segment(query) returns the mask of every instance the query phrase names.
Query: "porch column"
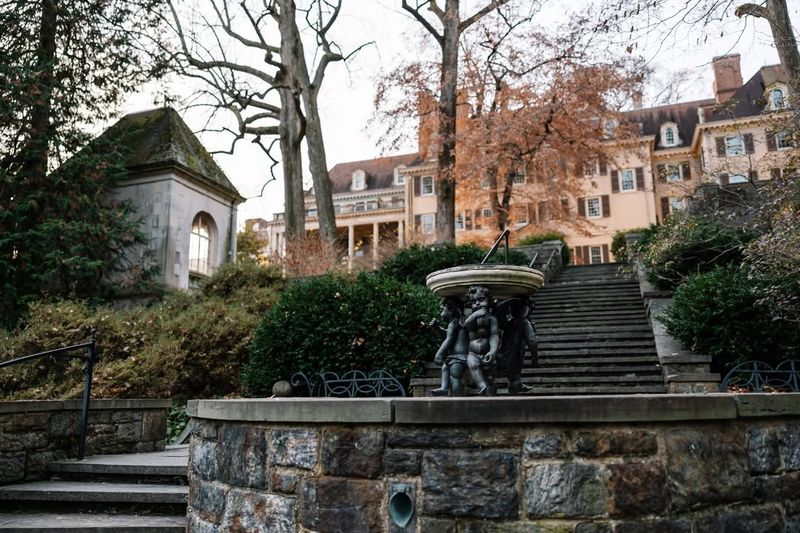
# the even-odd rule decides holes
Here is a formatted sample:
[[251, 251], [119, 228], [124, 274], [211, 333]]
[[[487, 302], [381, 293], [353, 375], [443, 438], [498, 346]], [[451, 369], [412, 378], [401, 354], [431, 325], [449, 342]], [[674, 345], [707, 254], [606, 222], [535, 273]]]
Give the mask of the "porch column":
[[404, 247], [405, 243], [405, 232], [404, 221], [405, 220], [401, 219], [398, 222], [398, 243], [400, 248]]
[[348, 270], [352, 270], [354, 253], [354, 238], [355, 236], [354, 231], [354, 227], [352, 224], [348, 226]]
[[373, 268], [377, 268], [378, 261], [379, 255], [379, 223], [373, 223]]

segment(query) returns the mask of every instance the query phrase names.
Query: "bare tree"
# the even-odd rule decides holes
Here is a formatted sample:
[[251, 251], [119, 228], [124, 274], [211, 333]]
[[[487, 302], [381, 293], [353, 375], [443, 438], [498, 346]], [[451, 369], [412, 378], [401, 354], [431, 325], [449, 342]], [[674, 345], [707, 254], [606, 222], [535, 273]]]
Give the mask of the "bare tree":
[[737, 17], [750, 16], [764, 19], [769, 22], [775, 46], [781, 63], [787, 71], [792, 81], [792, 85], [796, 96], [800, 86], [800, 56], [788, 12], [786, 0], [767, 0], [760, 5], [749, 3], [737, 7], [735, 13]]
[[[456, 109], [457, 105], [459, 40], [464, 31], [479, 20], [508, 2], [508, 0], [492, 0], [469, 16], [462, 19], [460, 13], [460, 0], [445, 0], [444, 10], [439, 6], [436, 0], [417, 0], [411, 3], [407, 0], [402, 0], [402, 7], [413, 16], [438, 43], [441, 51], [440, 88], [438, 106], [438, 131], [439, 139], [437, 197], [436, 238], [441, 242], [455, 242], [455, 194], [456, 134]], [[427, 15], [423, 10], [428, 11], [432, 16]]]

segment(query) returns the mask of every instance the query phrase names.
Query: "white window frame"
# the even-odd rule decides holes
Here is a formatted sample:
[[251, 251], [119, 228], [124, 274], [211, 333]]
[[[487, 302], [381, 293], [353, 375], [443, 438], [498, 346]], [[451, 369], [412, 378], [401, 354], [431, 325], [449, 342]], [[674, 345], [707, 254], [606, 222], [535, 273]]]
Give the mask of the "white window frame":
[[204, 275], [208, 275], [212, 273], [212, 249], [214, 236], [213, 223], [213, 219], [207, 213], [198, 213], [194, 218], [192, 223], [190, 235], [189, 268], [190, 272]]
[[673, 212], [679, 210], [685, 209], [686, 205], [684, 199], [679, 197], [669, 197], [670, 212]]
[[[598, 264], [602, 263], [602, 246], [589, 246], [589, 264]], [[597, 260], [595, 260], [595, 252], [597, 252]]]
[[583, 167], [582, 174], [584, 178], [590, 178], [594, 176], [596, 172], [597, 166], [596, 161], [593, 159], [583, 162]]
[[455, 221], [455, 231], [463, 231], [465, 228], [465, 217], [464, 212], [460, 212], [456, 214]]
[[406, 179], [405, 175], [401, 172], [407, 167], [403, 166], [399, 166], [394, 169], [394, 185], [405, 185]]
[[364, 201], [359, 201], [354, 203], [353, 211], [356, 212], [365, 212], [366, 210], [366, 202]]
[[676, 144], [676, 140], [675, 129], [670, 126], [665, 128], [664, 142], [664, 146], [673, 146]]
[[491, 218], [493, 215], [493, 210], [490, 208], [485, 208], [482, 210], [482, 214], [483, 218]]
[[590, 197], [585, 199], [586, 214], [587, 218], [602, 218], [602, 203], [600, 197]]
[[788, 131], [782, 131], [775, 134], [775, 141], [777, 149], [782, 150], [791, 148], [791, 144], [789, 142], [790, 136]]
[[529, 222], [528, 209], [527, 205], [519, 205], [514, 207], [514, 213], [516, 221], [516, 225], [519, 226], [527, 225]]
[[[769, 98], [770, 108], [773, 110], [784, 109], [786, 100], [785, 90], [783, 87], [778, 86], [771, 89]], [[780, 93], [780, 99], [777, 103], [775, 97], [776, 93]]]
[[434, 180], [433, 176], [423, 176], [421, 179], [420, 196], [432, 196], [434, 193]]
[[318, 214], [318, 212], [316, 208], [310, 208], [308, 211], [308, 216], [311, 217], [316, 217]]
[[481, 183], [481, 189], [484, 190], [489, 190], [490, 186], [489, 181], [487, 180], [483, 180]]
[[744, 139], [742, 135], [737, 135], [733, 136], [725, 136], [725, 153], [726, 157], [741, 155], [745, 155], [745, 150]]
[[665, 167], [666, 172], [665, 179], [668, 182], [679, 182], [683, 181], [683, 170], [682, 165], [678, 164], [666, 164]]
[[[619, 186], [620, 192], [631, 192], [636, 191], [636, 174], [635, 169], [625, 169], [619, 171]], [[626, 189], [625, 185], [627, 182], [625, 176], [629, 174], [630, 176], [630, 187]]]
[[420, 216], [420, 222], [421, 230], [423, 234], [433, 234], [435, 230], [435, 213], [425, 213]]
[[512, 184], [516, 185], [520, 185], [525, 184], [526, 180], [526, 177], [524, 172], [515, 172], [512, 179]]
[[357, 191], [366, 189], [366, 173], [362, 170], [358, 169], [353, 172], [352, 177], [352, 190]]

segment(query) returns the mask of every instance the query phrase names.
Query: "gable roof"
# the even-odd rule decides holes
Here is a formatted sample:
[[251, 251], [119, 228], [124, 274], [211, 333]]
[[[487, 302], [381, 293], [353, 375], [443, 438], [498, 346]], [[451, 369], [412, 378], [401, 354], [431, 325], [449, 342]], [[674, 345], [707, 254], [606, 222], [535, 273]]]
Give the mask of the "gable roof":
[[706, 114], [706, 121], [716, 121], [762, 115], [767, 104], [764, 93], [767, 87], [777, 82], [788, 83], [789, 77], [782, 65], [772, 65], [760, 68], [755, 74], [734, 93], [729, 101], [721, 104], [712, 104]]
[[[656, 139], [654, 150], [671, 149], [678, 147], [690, 147], [695, 129], [699, 123], [698, 108], [714, 103], [714, 99], [707, 99], [688, 102], [684, 102], [656, 107], [633, 110], [626, 113], [630, 120], [641, 124], [640, 135], [654, 135]], [[663, 124], [669, 122], [676, 123], [681, 143], [668, 147], [661, 146], [660, 131]]]
[[394, 169], [400, 165], [411, 166], [423, 162], [418, 153], [412, 153], [373, 159], [341, 163], [331, 168], [329, 172], [333, 194], [351, 192], [352, 173], [357, 170], [363, 170], [366, 174], [366, 186], [365, 190], [386, 189], [394, 186]]
[[126, 115], [103, 133], [100, 137], [106, 140], [117, 140], [125, 145], [129, 150], [126, 165], [131, 171], [160, 169], [169, 167], [176, 168], [205, 184], [211, 185], [240, 201], [244, 199], [199, 140], [174, 109], [166, 107]]

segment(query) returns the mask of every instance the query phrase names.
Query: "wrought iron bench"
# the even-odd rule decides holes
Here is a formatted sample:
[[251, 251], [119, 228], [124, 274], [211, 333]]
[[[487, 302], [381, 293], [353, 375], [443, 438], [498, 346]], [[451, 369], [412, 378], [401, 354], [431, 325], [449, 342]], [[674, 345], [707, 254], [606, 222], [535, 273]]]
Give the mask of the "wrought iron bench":
[[794, 359], [783, 361], [774, 367], [765, 362], [754, 360], [741, 363], [730, 370], [720, 384], [720, 392], [727, 392], [732, 390], [745, 392], [800, 392], [800, 360]]
[[333, 372], [324, 372], [316, 374], [310, 377], [301, 372], [295, 373], [290, 380], [292, 387], [296, 389], [306, 388], [309, 397], [327, 397], [346, 398], [369, 397], [406, 396], [405, 390], [400, 382], [388, 372], [384, 370], [374, 371], [368, 374], [359, 370], [350, 370], [340, 376]]

